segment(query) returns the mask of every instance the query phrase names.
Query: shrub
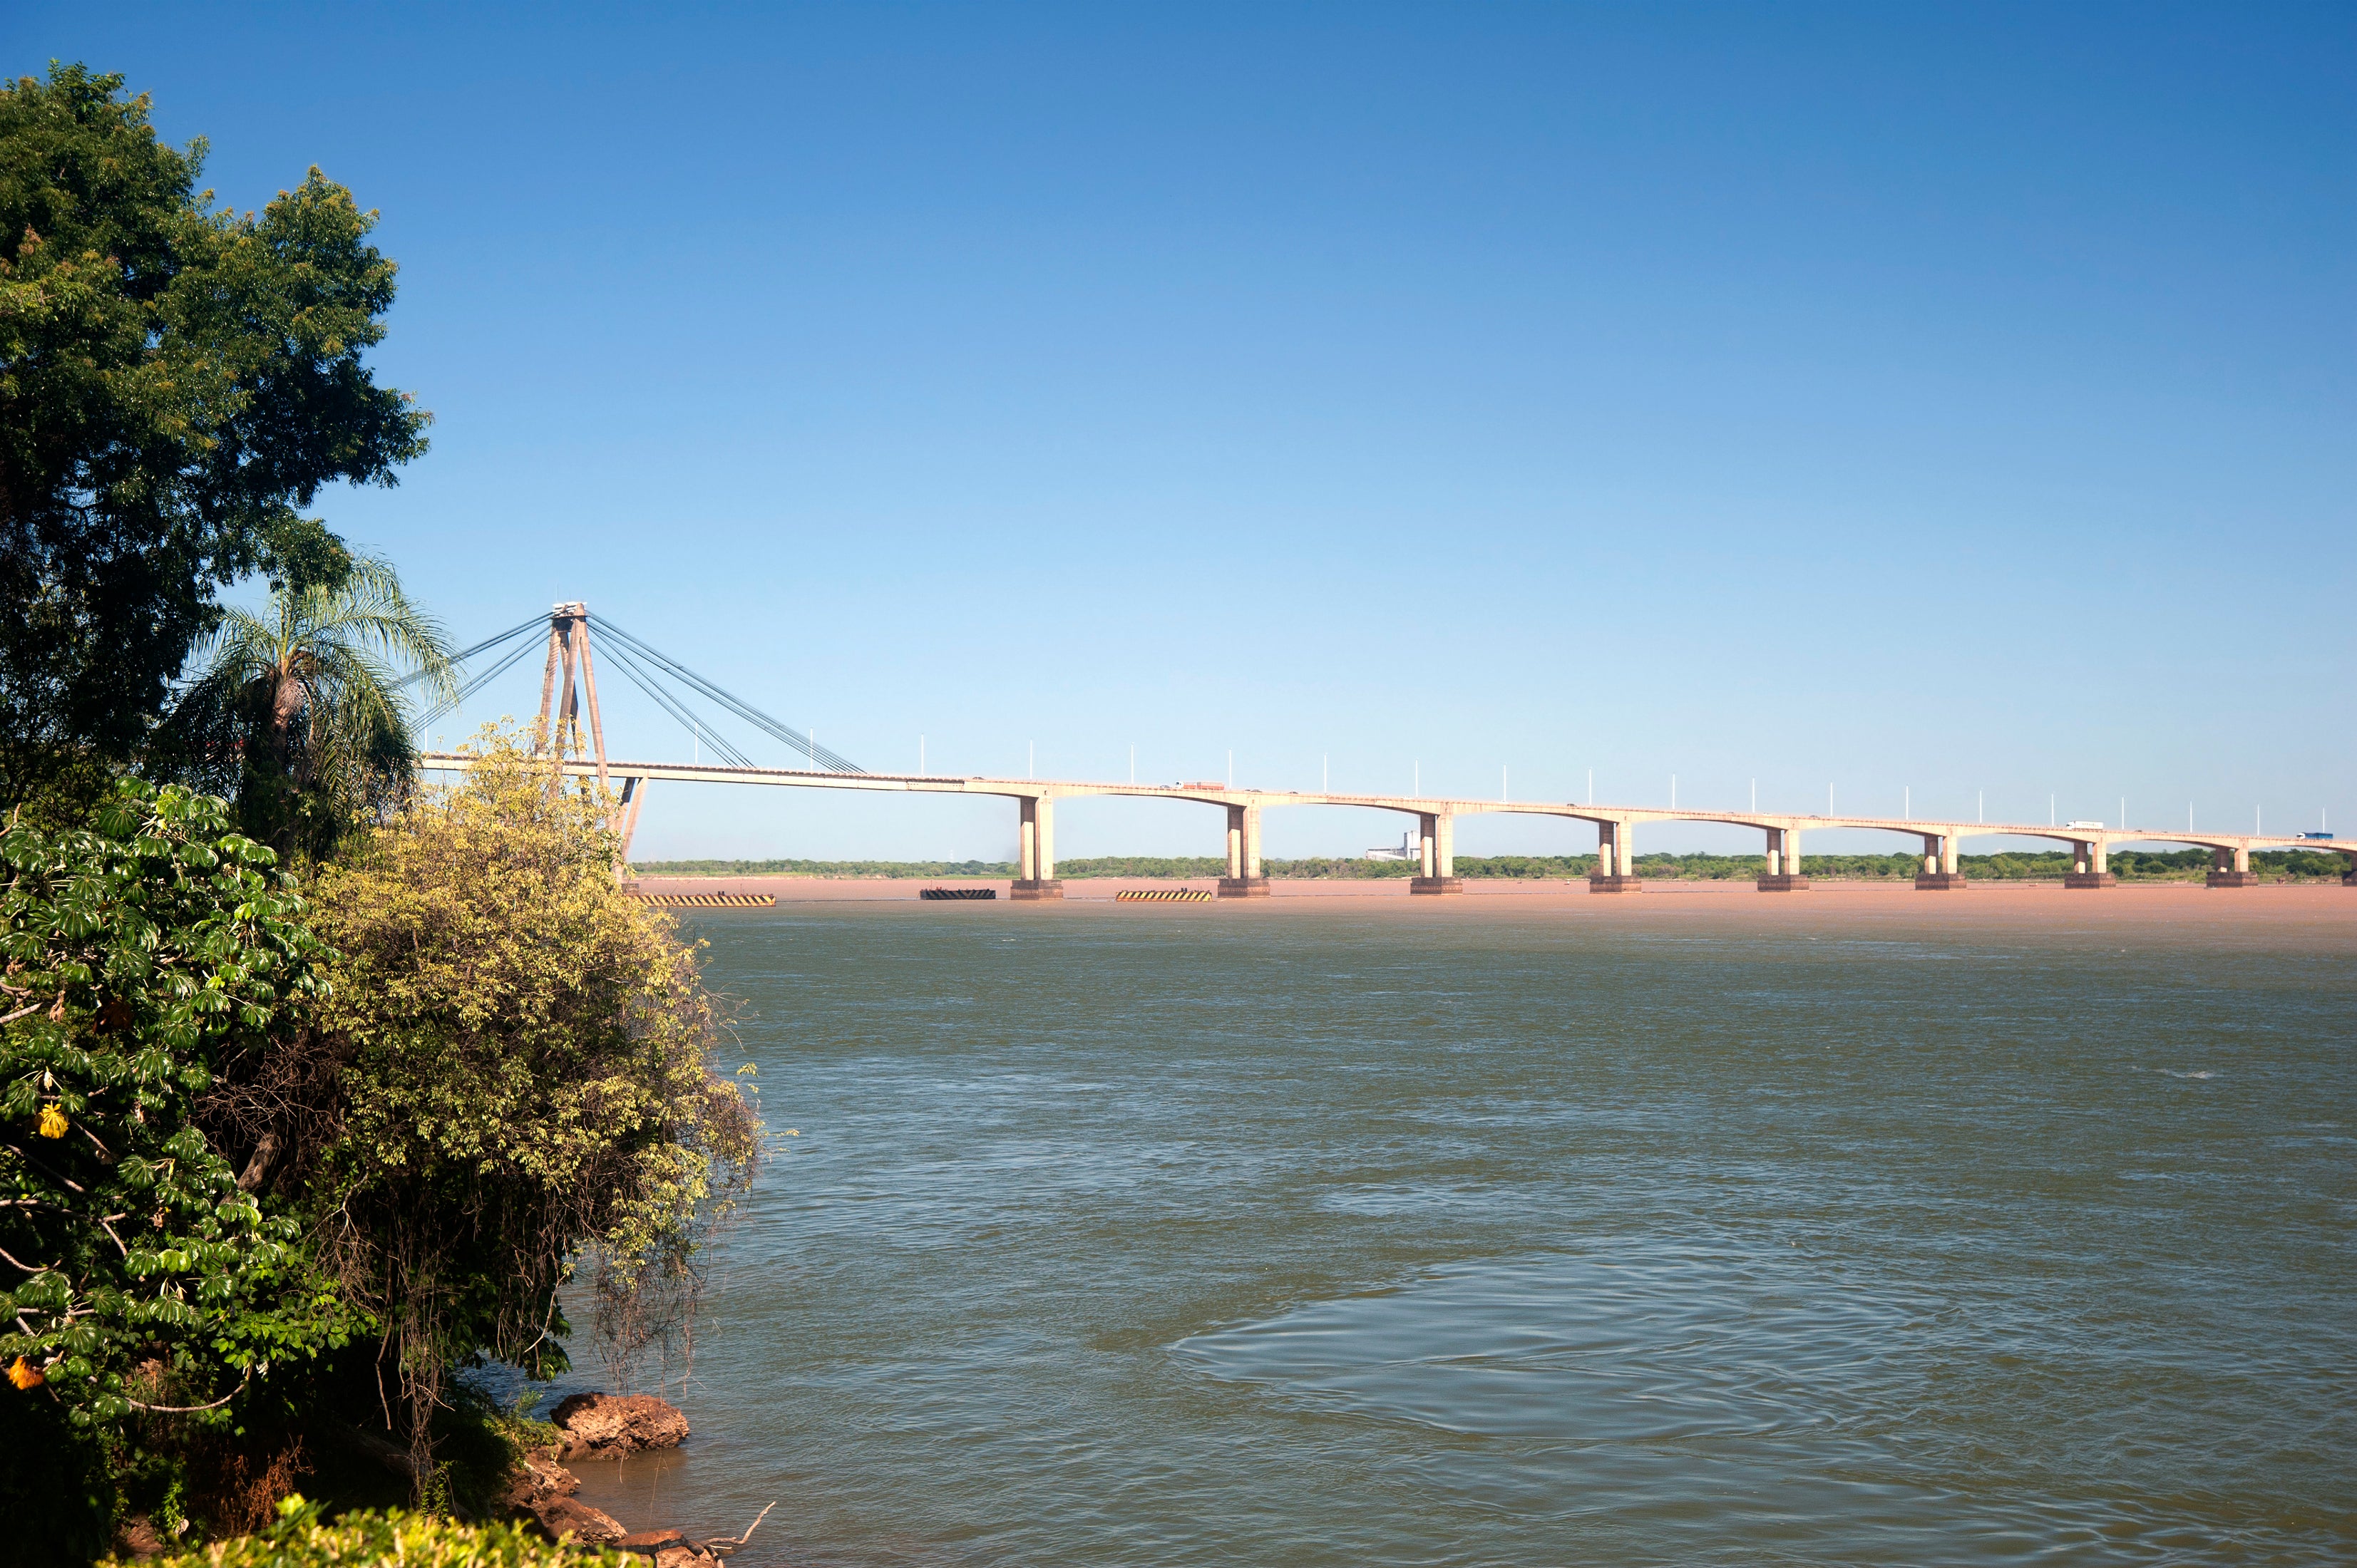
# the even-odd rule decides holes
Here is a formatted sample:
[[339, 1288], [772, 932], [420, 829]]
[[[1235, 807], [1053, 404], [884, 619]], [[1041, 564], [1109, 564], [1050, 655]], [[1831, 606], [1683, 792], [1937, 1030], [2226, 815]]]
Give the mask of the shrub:
[[711, 1068], [716, 1021], [692, 949], [677, 940], [672, 920], [627, 894], [617, 882], [616, 842], [597, 800], [566, 791], [550, 768], [494, 735], [480, 762], [457, 789], [425, 794], [318, 880], [318, 930], [340, 953], [318, 1019], [324, 1050], [336, 1060], [340, 1129], [314, 1177], [323, 1237], [351, 1295], [382, 1323], [404, 1398], [416, 1476], [431, 1474], [430, 1426], [452, 1366], [479, 1354], [545, 1374], [564, 1366], [558, 1292], [585, 1254], [591, 1262], [605, 1337], [628, 1345], [661, 1335], [649, 1309], [693, 1296], [695, 1256], [714, 1214], [751, 1176], [757, 1127], [736, 1086]]
[[[306, 1361], [340, 1342], [350, 1326], [330, 1285], [314, 1272], [293, 1222], [266, 1215], [198, 1122], [222, 1060], [278, 1026], [283, 1011], [316, 993], [319, 945], [305, 927], [306, 907], [266, 849], [231, 832], [221, 800], [126, 780], [89, 830], [49, 834], [16, 822], [0, 835], [0, 1359], [11, 1386], [0, 1388], [0, 1444], [59, 1473], [29, 1505], [54, 1512], [62, 1485], [82, 1487], [91, 1517], [102, 1520], [113, 1499], [95, 1469], [102, 1455], [121, 1468], [136, 1425], [156, 1428], [137, 1447], [175, 1446], [200, 1429], [226, 1427]], [[81, 1451], [83, 1482], [71, 1482], [63, 1443]]]
[[[281, 1504], [278, 1520], [263, 1532], [218, 1541], [192, 1551], [149, 1559], [142, 1568], [356, 1568], [397, 1563], [404, 1568], [575, 1568], [585, 1563], [617, 1564], [624, 1560], [607, 1549], [545, 1541], [521, 1526], [503, 1523], [472, 1525], [401, 1510], [355, 1512], [327, 1521], [319, 1506], [296, 1496]], [[122, 1568], [112, 1559], [108, 1568]]]

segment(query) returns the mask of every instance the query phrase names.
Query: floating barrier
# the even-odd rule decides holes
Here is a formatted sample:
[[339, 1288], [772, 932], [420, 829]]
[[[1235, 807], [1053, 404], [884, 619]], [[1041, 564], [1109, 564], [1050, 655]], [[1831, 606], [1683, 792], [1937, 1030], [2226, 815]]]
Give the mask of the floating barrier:
[[921, 889], [920, 899], [932, 901], [995, 900], [998, 896], [996, 887], [957, 887], [938, 886]]
[[1214, 894], [1208, 890], [1197, 888], [1159, 888], [1156, 889], [1125, 889], [1115, 892], [1114, 900], [1118, 902], [1207, 902], [1214, 899]]
[[630, 889], [631, 896], [649, 905], [662, 908], [773, 908], [777, 902], [777, 896], [739, 893], [651, 893]]

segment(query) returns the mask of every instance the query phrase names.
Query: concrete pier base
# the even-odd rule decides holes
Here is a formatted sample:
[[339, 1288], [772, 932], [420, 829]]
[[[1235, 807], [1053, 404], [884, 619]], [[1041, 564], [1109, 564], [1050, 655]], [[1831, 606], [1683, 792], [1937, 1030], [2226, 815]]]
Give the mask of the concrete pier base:
[[1218, 897], [1224, 898], [1265, 897], [1271, 895], [1270, 880], [1265, 876], [1223, 877], [1218, 883]]
[[2244, 887], [2259, 886], [2259, 879], [2256, 874], [2245, 871], [2227, 871], [2212, 870], [2207, 875], [2206, 883], [2209, 887]]
[[1806, 876], [1785, 874], [1768, 874], [1757, 877], [1757, 890], [1764, 892], [1794, 892], [1809, 890], [1810, 883]]
[[1417, 875], [1411, 879], [1410, 895], [1454, 895], [1462, 893], [1462, 880], [1455, 876], [1430, 876]]
[[1049, 880], [1017, 880], [1012, 882], [1009, 897], [1014, 901], [1061, 900], [1064, 897], [1063, 884], [1060, 879]]
[[1643, 889], [1642, 878], [1635, 875], [1591, 875], [1588, 879], [1590, 892], [1597, 894], [1641, 893]]
[[1914, 882], [1916, 890], [1939, 891], [1964, 891], [1969, 885], [1965, 877], [1960, 873], [1918, 873]]
[[2106, 872], [2069, 872], [2064, 876], [2065, 888], [2098, 888], [2115, 886], [2117, 882], [2116, 875]]
[[2357, 869], [2353, 869], [2343, 875], [2341, 880], [2343, 886], [2357, 887]]

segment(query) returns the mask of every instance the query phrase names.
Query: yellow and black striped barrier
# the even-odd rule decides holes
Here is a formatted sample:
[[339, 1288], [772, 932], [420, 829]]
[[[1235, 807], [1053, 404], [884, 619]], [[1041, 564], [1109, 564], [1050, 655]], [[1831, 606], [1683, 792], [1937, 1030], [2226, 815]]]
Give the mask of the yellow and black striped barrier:
[[996, 889], [990, 887], [963, 887], [935, 886], [920, 889], [920, 899], [926, 901], [978, 901], [996, 900], [998, 896]]
[[777, 902], [776, 896], [742, 893], [690, 893], [648, 892], [632, 889], [632, 896], [651, 906], [662, 908], [772, 908]]
[[1157, 888], [1153, 889], [1125, 889], [1115, 892], [1114, 900], [1121, 902], [1211, 902], [1215, 896], [1210, 891], [1199, 888]]

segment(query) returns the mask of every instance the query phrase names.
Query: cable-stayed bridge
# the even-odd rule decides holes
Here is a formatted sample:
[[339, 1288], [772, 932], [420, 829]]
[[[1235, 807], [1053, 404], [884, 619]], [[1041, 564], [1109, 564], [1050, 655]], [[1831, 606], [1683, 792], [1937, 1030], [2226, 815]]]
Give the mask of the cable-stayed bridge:
[[[1803, 834], [1838, 829], [1884, 832], [1916, 839], [1922, 853], [1915, 886], [1928, 892], [1963, 889], [1959, 848], [1965, 838], [2002, 836], [2047, 839], [2070, 845], [2073, 863], [2065, 886], [2093, 889], [2115, 885], [2107, 862], [2113, 849], [2129, 845], [2190, 845], [2212, 852], [2212, 887], [2255, 886], [2250, 856], [2257, 849], [2296, 848], [2337, 852], [2348, 865], [2343, 884], [2357, 887], [2357, 843], [2296, 835], [2237, 834], [2136, 829], [2089, 822], [2042, 825], [1511, 800], [1257, 789], [1217, 781], [1164, 784], [866, 772], [845, 759], [575, 601], [520, 624], [457, 655], [456, 661], [482, 667], [457, 693], [416, 720], [420, 731], [542, 647], [545, 651], [538, 736], [561, 773], [595, 784], [610, 800], [625, 858], [650, 782], [728, 784], [928, 794], [988, 795], [1015, 800], [1018, 816], [1017, 899], [1061, 897], [1055, 874], [1054, 807], [1059, 800], [1092, 797], [1168, 799], [1221, 808], [1226, 818], [1226, 867], [1220, 896], [1246, 898], [1268, 894], [1261, 851], [1263, 812], [1287, 806], [1340, 806], [1398, 813], [1415, 819], [1420, 863], [1410, 891], [1442, 896], [1461, 890], [1453, 867], [1455, 822], [1462, 816], [1510, 814], [1566, 818], [1597, 827], [1599, 864], [1588, 880], [1592, 892], [1623, 893], [1641, 890], [1634, 865], [1633, 830], [1647, 822], [1700, 822], [1751, 827], [1765, 834], [1761, 891], [1805, 891]], [[607, 756], [597, 684], [597, 660], [601, 655], [722, 760], [715, 764], [622, 761]], [[710, 726], [703, 704], [714, 706], [807, 759], [806, 768], [761, 768]], [[428, 768], [465, 769], [475, 760], [466, 752], [426, 752]]]

